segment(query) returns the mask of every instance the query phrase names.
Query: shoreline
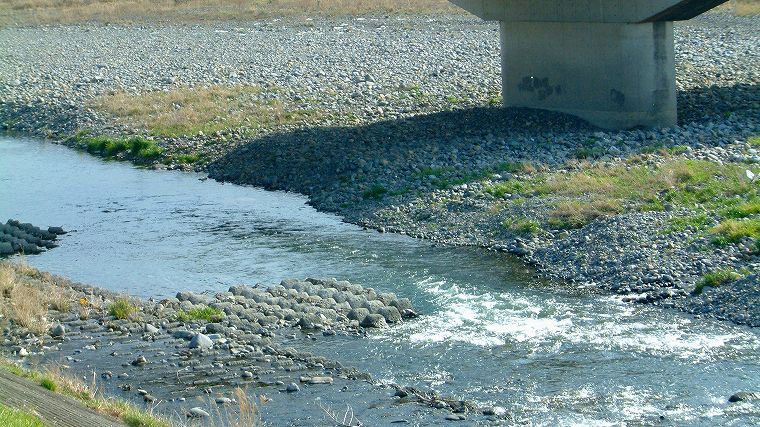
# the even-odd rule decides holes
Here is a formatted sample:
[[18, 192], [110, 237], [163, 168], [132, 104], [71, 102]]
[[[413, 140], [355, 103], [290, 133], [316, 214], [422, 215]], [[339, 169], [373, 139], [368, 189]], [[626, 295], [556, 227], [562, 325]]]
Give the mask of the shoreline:
[[[146, 136], [164, 149], [163, 158], [201, 152], [206, 159], [196, 164], [151, 162], [133, 158], [127, 150], [114, 157], [154, 167], [203, 170], [217, 180], [305, 194], [317, 209], [340, 214], [346, 222], [386, 232], [394, 232], [445, 244], [476, 246], [515, 254], [549, 278], [572, 283], [586, 283], [638, 303], [649, 303], [753, 326], [760, 326], [760, 252], [751, 247], [752, 238], [721, 246], [712, 245], [712, 230], [726, 220], [707, 208], [701, 224], [689, 223], [703, 211], [680, 204], [649, 211], [629, 208], [627, 199], [577, 227], [552, 226], [553, 214], [562, 203], [574, 202], [577, 210], [595, 201], [587, 198], [571, 199], [562, 194], [542, 194], [537, 182], [571, 174], [582, 174], [597, 167], [661, 168], [676, 162], [699, 161], [754, 169], [760, 161], [751, 139], [760, 135], [760, 107], [756, 103], [758, 72], [747, 69], [758, 56], [757, 48], [746, 45], [729, 58], [710, 58], [724, 46], [706, 45], [707, 58], [686, 49], [679, 53], [678, 75], [680, 124], [678, 128], [604, 132], [560, 114], [498, 108], [488, 105], [492, 81], [461, 103], [443, 96], [450, 87], [431, 88], [433, 95], [408, 101], [408, 89], [392, 91], [382, 107], [375, 106], [380, 77], [357, 76], [348, 86], [362, 87], [359, 106], [344, 106], [362, 111], [362, 102], [371, 105], [355, 125], [341, 118], [341, 96], [317, 102], [318, 106], [335, 103], [338, 107], [313, 122], [292, 123], [245, 135], [225, 131], [210, 135], [168, 138]], [[87, 144], [75, 135], [83, 129], [115, 138], [146, 134], [123, 124], [113, 124], [107, 115], [99, 114], [86, 105], [89, 95], [66, 104], [20, 104], [10, 100], [25, 97], [19, 86], [6, 84], [0, 95], [0, 119], [6, 129], [47, 138], [81, 150]], [[711, 31], [733, 35], [732, 42], [751, 43], [741, 31], [752, 31], [760, 25], [760, 18], [733, 18], [719, 11], [680, 25], [682, 36], [687, 31], [700, 42], [709, 43]], [[726, 286], [698, 288], [707, 275], [724, 270], [744, 273], [742, 278]], [[477, 44], [490, 25], [457, 17], [452, 24], [442, 17], [434, 28], [469, 24], [483, 33], [470, 42]], [[699, 69], [718, 59], [726, 63], [712, 68], [724, 73], [722, 82], [708, 80], [709, 70]], [[318, 23], [316, 28], [346, 21], [366, 30], [368, 24], [337, 19]], [[92, 81], [96, 93], [108, 88], [108, 79]], [[203, 151], [209, 141], [225, 141], [223, 146]], [[225, 32], [228, 26], [212, 24], [207, 27]], [[736, 31], [724, 33], [734, 23], [742, 23]], [[422, 30], [416, 37], [427, 41], [428, 33]], [[286, 25], [275, 30], [291, 36]], [[297, 98], [304, 96], [295, 92], [284, 97]]]
[[[97, 389], [140, 408], [142, 401], [151, 414], [160, 404], [162, 420], [171, 423], [197, 418], [226, 422], [263, 412], [265, 421], [268, 406], [277, 411], [311, 396], [324, 403], [325, 418], [333, 408], [362, 403], [368, 399], [381, 399], [374, 407], [396, 407], [394, 420], [414, 415], [453, 421], [476, 418], [488, 423], [509, 418], [503, 410], [421, 389], [374, 380], [369, 374], [307, 351], [312, 341], [340, 338], [366, 339], [373, 329], [390, 328], [418, 317], [408, 300], [336, 279], [285, 280], [279, 285], [268, 287], [238, 285], [212, 296], [181, 291], [174, 297], [159, 300], [136, 298], [94, 286], [81, 284], [20, 264], [4, 262], [0, 264], [0, 297], [12, 307], [0, 319], [6, 339], [1, 348], [9, 357], [26, 367], [38, 365], [55, 373], [55, 381], [63, 382], [66, 378], [94, 376], [88, 390]], [[248, 414], [235, 412], [243, 395], [259, 406]], [[381, 411], [366, 411], [361, 418], [389, 421]], [[25, 311], [15, 308], [14, 298], [25, 299]], [[33, 303], [45, 314], [30, 318]], [[304, 401], [303, 412], [308, 415], [313, 405]]]

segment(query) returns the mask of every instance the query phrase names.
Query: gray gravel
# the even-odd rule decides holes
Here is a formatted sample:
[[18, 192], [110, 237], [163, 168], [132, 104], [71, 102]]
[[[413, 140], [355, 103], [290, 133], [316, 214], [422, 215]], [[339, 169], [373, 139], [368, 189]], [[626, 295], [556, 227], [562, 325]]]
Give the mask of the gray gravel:
[[157, 141], [171, 153], [200, 151], [212, 161], [204, 167], [214, 179], [305, 193], [317, 208], [342, 214], [347, 220], [375, 228], [458, 245], [477, 245], [517, 254], [551, 277], [610, 290], [633, 302], [652, 303], [757, 326], [760, 322], [756, 274], [732, 286], [708, 290], [697, 298], [690, 294], [702, 274], [720, 268], [760, 270], [757, 255], [749, 250], [749, 242], [714, 249], [698, 230], [661, 233], [671, 218], [688, 212], [633, 213], [601, 220], [575, 231], [550, 230], [529, 239], [505, 233], [501, 221], [512, 216], [545, 219], [548, 201], [537, 197], [494, 215], [495, 200], [481, 190], [488, 184], [514, 178], [510, 173], [483, 173], [504, 163], [526, 161], [547, 172], [583, 166], [573, 159], [581, 149], [589, 152], [590, 161], [615, 164], [652, 147], [688, 146], [682, 157], [724, 162], [740, 162], [757, 171], [760, 155], [746, 140], [760, 133], [760, 18], [737, 18], [724, 13], [711, 13], [676, 26], [677, 79], [680, 122], [678, 128], [603, 132], [568, 116], [525, 110], [505, 110], [492, 105], [500, 93], [497, 25], [463, 17], [319, 20], [307, 22], [272, 21], [230, 25], [139, 27], [89, 26], [0, 30], [0, 122], [7, 128], [61, 140], [82, 128], [113, 134], [139, 134], [144, 131], [113, 120], [87, 107], [94, 97], [116, 89], [135, 93], [184, 86], [240, 83], [261, 85], [265, 95], [284, 100], [287, 105], [322, 111], [319, 126], [290, 125], [279, 129], [266, 129], [251, 137], [238, 130]]

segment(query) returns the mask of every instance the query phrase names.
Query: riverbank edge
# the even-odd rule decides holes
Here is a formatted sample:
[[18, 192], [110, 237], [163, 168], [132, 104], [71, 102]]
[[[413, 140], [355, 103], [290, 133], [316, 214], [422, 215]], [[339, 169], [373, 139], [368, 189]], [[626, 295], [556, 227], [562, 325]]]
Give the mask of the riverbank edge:
[[[368, 199], [365, 206], [351, 206], [345, 209], [335, 209], [335, 204], [325, 205], [313, 199], [314, 195], [294, 189], [286, 184], [277, 186], [253, 185], [264, 189], [296, 192], [310, 198], [307, 203], [319, 211], [339, 215], [344, 222], [383, 233], [395, 233], [455, 247], [477, 247], [485, 250], [509, 253], [546, 280], [565, 283], [569, 285], [591, 286], [613, 295], [619, 295], [624, 302], [649, 304], [690, 314], [698, 318], [705, 316], [746, 326], [760, 326], [760, 316], [748, 321], [744, 318], [740, 319], [731, 316], [731, 311], [720, 311], [708, 305], [723, 305], [730, 298], [724, 295], [706, 300], [705, 294], [693, 292], [699, 285], [695, 282], [692, 290], [659, 294], [647, 288], [640, 289], [620, 288], [609, 285], [618, 278], [612, 275], [597, 277], [592, 281], [577, 279], [560, 265], [553, 265], [535, 256], [540, 249], [556, 241], [555, 237], [530, 241], [520, 232], [511, 232], [505, 239], [480, 241], [476, 238], [468, 239], [466, 230], [451, 238], [441, 238], [422, 233], [413, 226], [407, 228], [391, 225], [381, 217], [381, 212], [396, 209], [399, 199]], [[6, 104], [0, 102], [0, 124], [5, 124], [0, 133], [20, 137], [41, 138], [48, 142], [65, 146], [107, 160], [127, 161], [139, 167], [154, 169], [166, 169], [165, 165], [153, 158], [145, 159], [126, 151], [112, 157], [102, 152], [88, 150], [80, 129], [72, 124], [77, 123], [79, 115], [91, 111], [85, 106], [73, 110], [63, 111], [48, 108], [30, 109], [5, 108]], [[597, 220], [579, 230], [593, 228], [594, 232], [603, 234], [615, 230], [630, 219], [630, 215], [623, 214]], [[588, 250], [589, 239], [577, 230], [570, 230], [576, 233], [573, 240], [575, 244], [565, 245], [564, 249], [580, 252]], [[130, 132], [117, 133], [102, 123], [102, 134], [96, 130], [94, 134], [124, 140], [135, 137], [144, 138], [142, 134]], [[209, 163], [194, 169], [190, 167], [175, 167], [171, 170], [209, 173]], [[160, 139], [156, 139], [164, 157], [181, 153], [162, 146]], [[211, 175], [212, 179], [239, 185], [252, 185], [242, 180], [219, 179]], [[753, 285], [760, 280], [758, 274], [749, 274], [742, 280]], [[658, 277], [638, 279], [648, 284], [658, 285]], [[28, 127], [30, 123], [45, 123], [39, 127]], [[35, 116], [35, 120], [27, 120], [29, 111]], [[15, 130], [9, 123], [23, 125]], [[724, 257], [732, 257], [738, 253], [725, 253]], [[655, 229], [661, 231], [664, 226], [661, 222]], [[401, 203], [409, 203], [410, 199], [404, 199]], [[641, 218], [647, 222], [651, 222], [651, 218]], [[423, 197], [411, 200], [412, 204]], [[708, 287], [699, 290], [719, 289]], [[8, 115], [8, 110], [17, 113]], [[40, 116], [47, 119], [40, 122]], [[87, 135], [93, 135], [89, 129]], [[672, 284], [664, 283], [668, 288]]]
[[[29, 266], [23, 257], [14, 261], [0, 260], [0, 330], [6, 338], [0, 349], [0, 369], [39, 383], [43, 387], [78, 400], [89, 409], [120, 419], [130, 426], [159, 427], [182, 425], [185, 418], [245, 426], [263, 425], [260, 407], [268, 401], [265, 394], [251, 396], [249, 386], [268, 387], [268, 391], [289, 394], [299, 391], [298, 379], [293, 383], [276, 383], [266, 377], [279, 371], [296, 372], [302, 387], [338, 387], [349, 382], [367, 383], [373, 394], [378, 390], [393, 404], [422, 405], [437, 417], [441, 411], [448, 420], [464, 420], [466, 414], [493, 420], [512, 417], [503, 408], [480, 405], [476, 402], [424, 389], [373, 379], [370, 374], [334, 360], [290, 347], [283, 342], [301, 333], [308, 341], [343, 336], [364, 339], [371, 330], [388, 328], [419, 317], [408, 299], [335, 279], [286, 280], [271, 287], [239, 285], [212, 295], [181, 291], [176, 296], [159, 300], [132, 296], [93, 285], [79, 283]], [[227, 374], [243, 378], [243, 383], [228, 379], [225, 373], [210, 382], [224, 385], [224, 396], [182, 412], [154, 414], [159, 398], [144, 390], [125, 374], [115, 374], [111, 370], [156, 366], [149, 375], [162, 377], [179, 388], [196, 388], [196, 382], [187, 383], [182, 367], [218, 366], [219, 360], [228, 361]], [[98, 350], [92, 343], [107, 335], [108, 340], [128, 344], [115, 336], [130, 337], [136, 352], [123, 351], [130, 362], [117, 366], [97, 365], [98, 371], [81, 372], [69, 356], [70, 365], [51, 356], [65, 354], [64, 346], [76, 353]], [[110, 392], [104, 397], [100, 385], [119, 379], [121, 391], [136, 392], [147, 405], [144, 409]], [[333, 307], [338, 314], [334, 321], [310, 310], [318, 307]], [[234, 371], [263, 361], [269, 372]], [[164, 359], [159, 362], [144, 356], [151, 352], [161, 353]], [[92, 376], [91, 385], [72, 374]], [[207, 384], [209, 376], [201, 372], [199, 384]], [[280, 309], [284, 301], [291, 301], [293, 309]], [[179, 349], [169, 355], [162, 351], [168, 346]], [[329, 420], [333, 415], [328, 406], [325, 415]], [[224, 409], [232, 403], [235, 413]], [[202, 392], [211, 396], [210, 388]], [[305, 364], [305, 370], [296, 367]]]

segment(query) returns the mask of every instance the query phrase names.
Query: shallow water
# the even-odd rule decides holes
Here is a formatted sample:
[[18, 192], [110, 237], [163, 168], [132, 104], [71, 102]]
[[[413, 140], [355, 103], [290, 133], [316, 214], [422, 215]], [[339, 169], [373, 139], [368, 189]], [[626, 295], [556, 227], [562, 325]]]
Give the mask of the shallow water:
[[63, 147], [34, 140], [0, 137], [0, 219], [15, 218], [38, 225], [60, 225], [71, 231], [56, 249], [27, 259], [31, 265], [81, 281], [140, 296], [167, 296], [179, 290], [220, 291], [234, 284], [274, 284], [285, 278], [336, 277], [411, 298], [424, 317], [371, 335], [369, 339], [338, 337], [310, 342], [295, 340], [292, 344], [371, 373], [378, 380], [431, 387], [445, 393], [506, 408], [517, 422], [541, 425], [760, 425], [760, 406], [752, 403], [727, 404], [727, 397], [735, 392], [760, 390], [760, 336], [754, 330], [712, 320], [694, 319], [677, 312], [628, 304], [590, 290], [551, 285], [532, 278], [532, 273], [508, 256], [471, 248], [434, 247], [429, 242], [363, 230], [310, 208], [302, 196], [217, 183], [195, 174], [142, 170], [124, 163], [103, 161]]

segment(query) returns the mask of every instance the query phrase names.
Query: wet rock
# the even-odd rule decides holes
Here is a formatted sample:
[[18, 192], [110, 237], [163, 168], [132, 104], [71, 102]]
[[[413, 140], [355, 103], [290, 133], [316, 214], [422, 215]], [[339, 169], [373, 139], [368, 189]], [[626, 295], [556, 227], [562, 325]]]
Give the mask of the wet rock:
[[200, 407], [192, 407], [188, 412], [188, 417], [195, 418], [207, 418], [211, 415]]
[[300, 389], [298, 385], [294, 383], [291, 383], [287, 385], [286, 391], [289, 393], [297, 392], [301, 390]]
[[252, 372], [248, 371], [243, 371], [241, 375], [242, 378], [246, 379], [250, 379], [254, 376]]
[[361, 321], [360, 326], [367, 328], [383, 328], [387, 327], [385, 319], [382, 315], [378, 314], [369, 314]]
[[147, 359], [143, 356], [141, 355], [136, 359], [131, 362], [131, 365], [134, 366], [143, 366], [147, 364], [148, 363]]
[[212, 339], [205, 335], [200, 333], [199, 334], [194, 335], [189, 344], [188, 343], [188, 347], [192, 349], [208, 349], [213, 347], [213, 343]]
[[214, 401], [218, 404], [223, 405], [228, 405], [234, 402], [233, 401], [233, 400], [227, 397], [219, 397]]
[[378, 314], [382, 315], [385, 319], [387, 323], [399, 323], [402, 319], [401, 313], [399, 311], [396, 307], [391, 306], [389, 307], [383, 307], [379, 309]]
[[404, 309], [401, 313], [402, 317], [405, 318], [415, 318], [419, 317], [419, 314], [413, 310], [411, 309]]
[[63, 324], [58, 323], [52, 328], [51, 332], [51, 336], [57, 338], [62, 338], [65, 334], [66, 330]]
[[171, 333], [174, 338], [186, 340], [191, 340], [195, 335], [196, 334], [191, 331], [185, 330], [176, 330]]
[[333, 377], [321, 376], [309, 377], [303, 376], [299, 379], [301, 383], [307, 383], [312, 385], [323, 384], [333, 384]]
[[347, 318], [351, 320], [355, 320], [360, 322], [364, 320], [370, 313], [368, 309], [366, 308], [360, 307], [362, 308], [354, 308], [350, 310], [347, 314]]
[[732, 403], [740, 402], [745, 401], [751, 401], [760, 400], [760, 393], [752, 392], [738, 392], [729, 397], [728, 401]]
[[159, 333], [159, 329], [153, 325], [149, 323], [146, 323], [143, 329], [146, 334], [153, 335]]
[[66, 233], [62, 227], [54, 226], [50, 226], [52, 227], [48, 227], [48, 232], [57, 235], [62, 235], [66, 234]]
[[226, 328], [220, 324], [218, 323], [210, 323], [205, 326], [206, 333], [211, 334], [219, 333], [220, 334], [225, 332]]
[[462, 415], [458, 414], [450, 414], [446, 416], [445, 419], [449, 421], [461, 421], [466, 420], [466, 417]]

